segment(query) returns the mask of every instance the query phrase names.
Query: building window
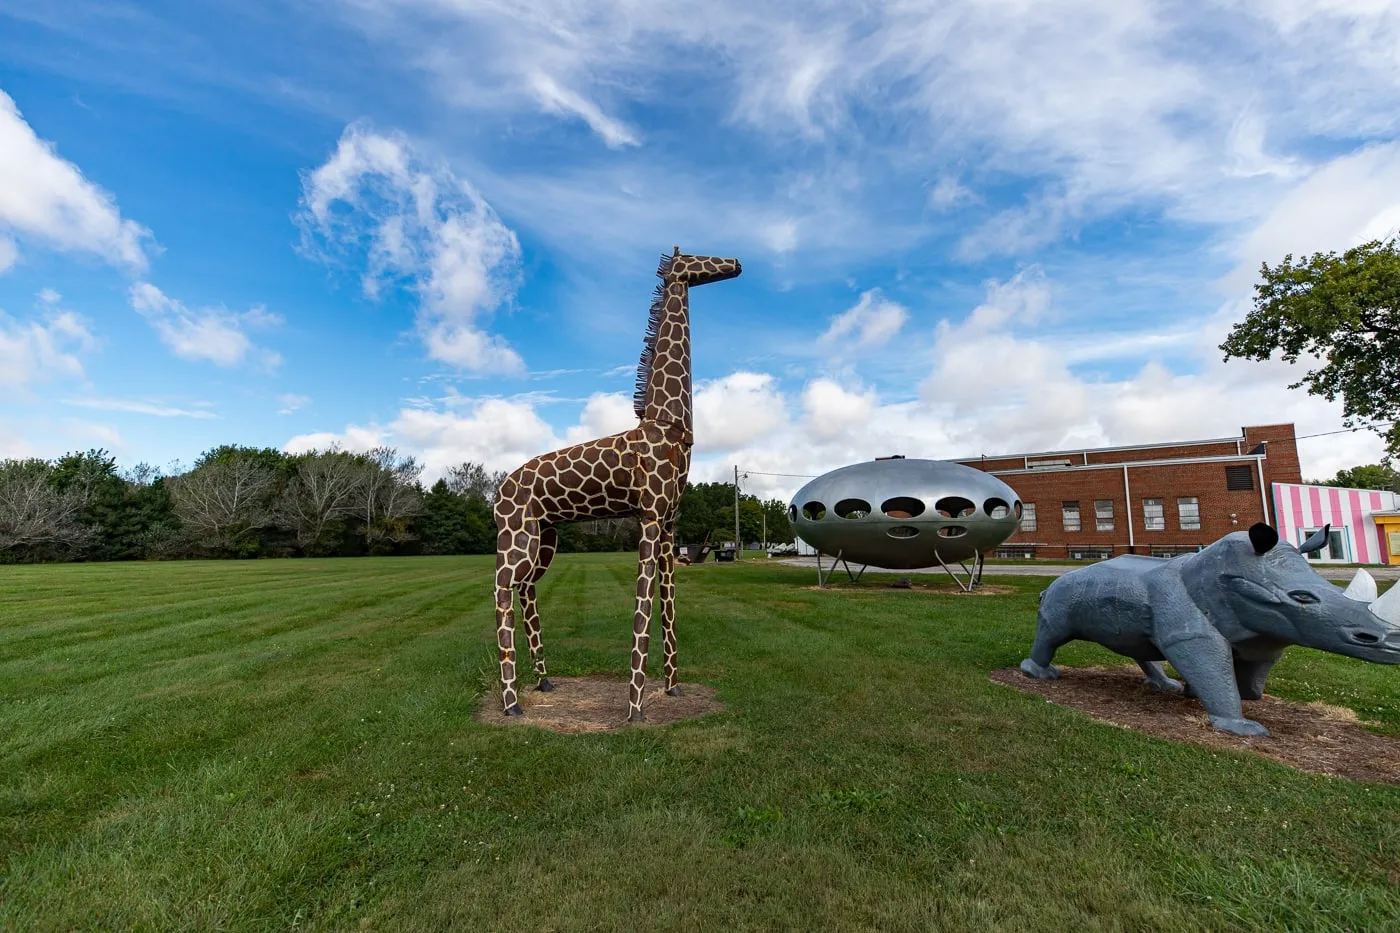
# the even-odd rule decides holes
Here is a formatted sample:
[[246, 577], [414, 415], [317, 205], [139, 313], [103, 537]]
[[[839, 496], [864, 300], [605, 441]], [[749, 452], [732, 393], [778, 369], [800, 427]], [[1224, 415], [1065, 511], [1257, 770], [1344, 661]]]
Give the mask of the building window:
[[1163, 504], [1163, 500], [1159, 498], [1143, 499], [1144, 524], [1147, 531], [1165, 531], [1165, 522]]
[[1226, 488], [1230, 491], [1248, 491], [1254, 489], [1254, 467], [1247, 465], [1225, 467]]
[[1062, 508], [1063, 527], [1066, 532], [1079, 532], [1081, 529], [1081, 522], [1079, 501], [1063, 501]]
[[1023, 532], [1034, 532], [1037, 530], [1036, 507], [1035, 503], [1022, 503], [1022, 515], [1019, 529]]
[[1114, 516], [1112, 500], [1095, 500], [1096, 530], [1100, 532], [1110, 532], [1114, 530]]
[[[1334, 529], [1329, 531], [1328, 539], [1323, 549], [1303, 553], [1308, 560], [1321, 560], [1344, 561], [1348, 558], [1344, 532], [1340, 529]], [[1298, 532], [1301, 539], [1305, 540], [1315, 533], [1317, 529], [1303, 529]]]
[[1198, 497], [1178, 497], [1178, 504], [1179, 522], [1181, 530], [1197, 530], [1201, 528]]

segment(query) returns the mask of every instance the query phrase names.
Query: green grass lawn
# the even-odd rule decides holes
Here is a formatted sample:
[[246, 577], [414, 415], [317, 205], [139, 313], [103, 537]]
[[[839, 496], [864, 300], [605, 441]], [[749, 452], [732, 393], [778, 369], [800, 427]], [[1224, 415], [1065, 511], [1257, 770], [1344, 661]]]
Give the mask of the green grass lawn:
[[[835, 593], [810, 590], [815, 573], [756, 561], [679, 569], [681, 677], [715, 685], [728, 712], [677, 726], [578, 737], [479, 725], [471, 716], [482, 696], [495, 703], [489, 557], [0, 566], [0, 929], [747, 930], [1400, 930], [1400, 788], [1309, 776], [1252, 756], [1180, 746], [1108, 726], [987, 681], [988, 670], [1018, 663], [1031, 643], [1039, 578], [1004, 578], [1013, 595], [974, 598], [905, 592]], [[542, 586], [545, 641], [554, 674], [625, 673], [635, 558], [563, 554]], [[1293, 648], [1271, 681], [1271, 693], [1350, 706], [1386, 734], [1400, 735], [1400, 671]], [[1063, 664], [1102, 663], [1112, 655], [1076, 644], [1060, 653]]]

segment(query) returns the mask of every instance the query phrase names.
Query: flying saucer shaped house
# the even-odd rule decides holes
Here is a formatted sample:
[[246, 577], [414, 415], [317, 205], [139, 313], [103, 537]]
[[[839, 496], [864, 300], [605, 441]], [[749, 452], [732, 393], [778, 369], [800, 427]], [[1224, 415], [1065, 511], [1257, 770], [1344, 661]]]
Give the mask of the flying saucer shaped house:
[[912, 569], [940, 566], [952, 573], [951, 565], [973, 562], [965, 587], [970, 588], [980, 576], [982, 556], [1004, 542], [1018, 527], [1023, 506], [1014, 490], [995, 476], [957, 463], [892, 457], [852, 465], [828, 472], [803, 486], [792, 500], [787, 515], [795, 533], [819, 552], [837, 560], [889, 569]]

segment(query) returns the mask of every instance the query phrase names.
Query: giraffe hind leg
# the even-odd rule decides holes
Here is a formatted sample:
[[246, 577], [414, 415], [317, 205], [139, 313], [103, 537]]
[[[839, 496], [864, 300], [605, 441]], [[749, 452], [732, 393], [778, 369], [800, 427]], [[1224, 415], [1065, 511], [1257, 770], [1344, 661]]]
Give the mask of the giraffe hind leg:
[[550, 525], [541, 529], [539, 555], [532, 569], [520, 586], [522, 620], [524, 624], [534, 671], [538, 679], [535, 689], [546, 692], [552, 691], [554, 686], [548, 676], [541, 636], [541, 628], [536, 591], [536, 584], [546, 573], [557, 549], [557, 530]]
[[660, 543], [658, 582], [658, 590], [662, 619], [665, 683], [665, 691], [669, 696], [678, 697], [683, 694], [677, 682], [677, 667], [675, 629], [674, 570], [674, 528], [665, 533]]

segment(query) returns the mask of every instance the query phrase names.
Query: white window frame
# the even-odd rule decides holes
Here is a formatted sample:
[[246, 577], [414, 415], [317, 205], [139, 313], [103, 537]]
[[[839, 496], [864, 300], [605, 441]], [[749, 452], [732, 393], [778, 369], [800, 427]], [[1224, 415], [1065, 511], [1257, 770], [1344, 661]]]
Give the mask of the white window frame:
[[1036, 504], [1032, 502], [1022, 502], [1022, 515], [1019, 528], [1021, 532], [1035, 532], [1037, 528]]
[[[1115, 525], [1113, 501], [1109, 500], [1095, 500], [1094, 508], [1096, 523], [1096, 532], [1111, 532], [1115, 530]], [[1106, 505], [1106, 511], [1100, 507]]]
[[1070, 527], [1070, 514], [1071, 512], [1070, 501], [1062, 501], [1062, 520], [1063, 528], [1066, 533], [1076, 533], [1081, 532], [1083, 527], [1082, 518], [1082, 507], [1077, 499], [1073, 503], [1074, 526]]
[[[1179, 527], [1182, 530], [1200, 530], [1202, 526], [1201, 524], [1200, 505], [1199, 497], [1195, 496], [1177, 497]], [[1186, 516], [1183, 510], [1183, 504], [1188, 501], [1194, 506], [1195, 511], [1194, 524], [1188, 524]]]
[[[1163, 498], [1145, 498], [1142, 500], [1144, 527], [1146, 531], [1166, 531], [1164, 503]], [[1155, 508], [1155, 517], [1153, 511]]]

